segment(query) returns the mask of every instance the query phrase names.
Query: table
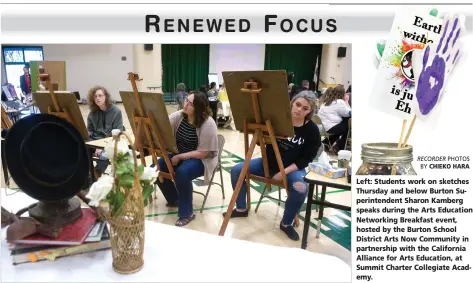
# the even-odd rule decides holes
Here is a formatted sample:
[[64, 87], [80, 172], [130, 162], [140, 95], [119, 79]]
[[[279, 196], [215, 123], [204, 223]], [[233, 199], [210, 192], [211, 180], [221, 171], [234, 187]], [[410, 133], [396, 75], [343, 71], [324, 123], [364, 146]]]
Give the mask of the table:
[[[108, 146], [113, 144], [114, 140], [113, 141], [113, 137], [108, 137], [106, 138], [97, 140], [93, 140], [86, 142], [86, 146], [90, 148], [97, 149], [103, 149]], [[133, 134], [129, 134], [131, 141], [134, 142], [134, 136]], [[122, 136], [121, 135], [121, 139], [125, 139], [126, 141], [126, 137]]]
[[[128, 275], [122, 275], [113, 271], [111, 250], [100, 251], [60, 258], [55, 261], [42, 261], [35, 263], [27, 263], [13, 266], [5, 239], [6, 229], [2, 229], [1, 260], [1, 282], [24, 282], [28, 281], [39, 282], [108, 282], [115, 281], [138, 282], [183, 281], [202, 282], [222, 282], [226, 281], [241, 282], [245, 281], [288, 282], [313, 282], [315, 278], [320, 282], [351, 282], [351, 270], [350, 266], [338, 258], [328, 255], [310, 252], [296, 248], [287, 248], [250, 242], [216, 235], [150, 221], [145, 221], [145, 236], [144, 265], [142, 270], [134, 274]], [[18, 193], [7, 197], [2, 197], [2, 204], [8, 211], [19, 209], [26, 206], [34, 200], [22, 193]], [[298, 268], [290, 270], [283, 269], [266, 272], [263, 266], [274, 264], [282, 265], [291, 263]], [[310, 270], [316, 270], [315, 277], [313, 272], [306, 273]]]
[[[98, 149], [102, 150], [108, 146], [113, 145], [114, 139], [113, 141], [113, 137], [108, 137], [106, 138], [97, 140], [93, 140], [86, 142], [86, 147], [89, 148], [90, 158], [90, 165], [89, 163], [90, 169], [90, 174], [92, 179], [92, 183], [96, 181], [94, 168], [93, 161], [93, 157], [96, 149]], [[134, 141], [134, 136], [131, 134], [129, 134], [129, 135], [131, 139], [133, 143]], [[126, 137], [122, 136], [121, 139], [126, 139]]]
[[10, 110], [5, 110], [6, 113], [14, 125], [19, 119], [21, 114], [21, 111], [16, 109], [8, 109]]
[[[342, 178], [332, 179], [318, 174], [312, 171], [308, 171], [310, 172], [304, 177], [305, 182], [309, 184], [308, 198], [305, 217], [302, 241], [301, 248], [304, 249], [307, 247], [307, 240], [310, 223], [312, 204], [316, 204], [319, 205], [317, 231], [316, 237], [318, 238], [320, 234], [320, 230], [323, 217], [324, 207], [328, 207], [347, 211], [351, 211], [351, 207], [332, 203], [325, 201], [326, 193], [326, 188], [329, 187], [347, 190], [347, 191], [351, 191], [351, 184], [348, 183], [346, 177]], [[314, 190], [315, 185], [322, 185], [322, 192], [320, 200], [316, 197], [315, 201], [313, 198]]]
[[86, 142], [86, 146], [89, 150], [89, 166], [90, 174], [92, 182], [95, 182], [96, 180], [94, 166], [93, 162], [94, 158], [95, 150], [98, 149], [103, 149], [113, 142], [113, 137], [103, 138], [105, 139], [94, 140]]

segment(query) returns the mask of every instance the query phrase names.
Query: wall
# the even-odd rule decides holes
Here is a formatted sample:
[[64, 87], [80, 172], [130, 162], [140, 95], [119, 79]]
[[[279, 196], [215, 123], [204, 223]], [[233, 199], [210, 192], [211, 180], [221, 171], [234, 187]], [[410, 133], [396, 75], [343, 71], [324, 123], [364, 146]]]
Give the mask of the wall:
[[[217, 73], [219, 78], [219, 82], [223, 82], [222, 71], [260, 70], [264, 69], [265, 44], [256, 44], [252, 45], [246, 44], [211, 44], [209, 50], [209, 73]], [[133, 44], [134, 69], [140, 76], [143, 80], [137, 83], [139, 91], [151, 91], [162, 92], [162, 71], [161, 44], [153, 44], [153, 51], [144, 51], [144, 44]], [[157, 89], [151, 90], [147, 88], [151, 86], [158, 87]]]
[[[320, 80], [325, 84], [343, 84], [346, 89], [351, 81], [351, 63], [352, 59], [351, 44], [324, 44], [322, 50], [322, 58], [320, 68]], [[337, 58], [338, 47], [347, 47], [346, 57], [342, 58]]]
[[209, 73], [218, 73], [218, 77], [220, 84], [223, 80], [222, 75], [222, 71], [241, 71], [264, 70], [265, 48], [265, 44], [210, 44], [209, 65]]
[[[119, 91], [126, 90], [131, 90], [131, 85], [127, 78], [127, 72], [134, 72], [133, 55], [133, 46], [129, 44], [47, 44], [42, 46], [45, 60], [51, 60], [66, 61], [66, 75], [67, 87], [69, 91], [79, 91], [81, 98], [86, 98], [89, 89], [95, 85], [101, 85], [108, 89], [114, 101], [121, 101]], [[126, 56], [126, 60], [122, 62], [122, 56]]]
[[[143, 81], [137, 82], [138, 90], [144, 92], [162, 92], [162, 69], [161, 48], [161, 44], [153, 44], [153, 50], [149, 51], [144, 51], [144, 44], [133, 44], [134, 71], [138, 74]], [[148, 89], [148, 87], [159, 87], [155, 89]]]
[[352, 84], [352, 48], [351, 44], [347, 44], [346, 47], [347, 47], [347, 51], [346, 56], [344, 62], [344, 68], [342, 84], [346, 87], [344, 88], [348, 88], [348, 86]]
[[[89, 88], [96, 84], [104, 85], [110, 92], [114, 100], [121, 101], [119, 90], [131, 90], [131, 86], [127, 78], [127, 73], [133, 71], [139, 74], [142, 81], [137, 82], [139, 91], [151, 91], [162, 92], [161, 44], [153, 44], [153, 51], [144, 51], [144, 44], [125, 45], [121, 44], [97, 44], [91, 45], [87, 44], [55, 45], [43, 45], [45, 60], [62, 60], [66, 61], [67, 86], [69, 91], [79, 91], [82, 97], [86, 97]], [[223, 81], [221, 71], [264, 70], [265, 44], [211, 44], [209, 58], [209, 73], [218, 73], [219, 81]], [[337, 51], [340, 44], [323, 45], [322, 58], [320, 64], [320, 79], [328, 84], [341, 83], [348, 87], [348, 81], [351, 81], [351, 44], [342, 45], [347, 47], [347, 56], [343, 58], [337, 58]], [[127, 56], [126, 62], [121, 60], [121, 56]], [[151, 90], [147, 87], [158, 87], [157, 89]]]

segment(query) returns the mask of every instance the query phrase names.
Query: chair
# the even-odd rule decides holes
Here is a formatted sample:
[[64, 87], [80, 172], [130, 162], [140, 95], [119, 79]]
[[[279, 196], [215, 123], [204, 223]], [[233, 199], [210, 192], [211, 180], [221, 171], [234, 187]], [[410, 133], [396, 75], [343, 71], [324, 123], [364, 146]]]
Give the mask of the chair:
[[314, 123], [318, 126], [320, 131], [321, 137], [327, 139], [329, 146], [329, 151], [332, 147], [332, 143], [331, 145], [330, 138], [331, 134], [326, 131], [324, 127], [320, 117], [316, 114], [314, 114], [312, 119]]
[[348, 121], [348, 133], [345, 145], [345, 150], [348, 150], [348, 147], [350, 151], [351, 150], [351, 146], [352, 142], [351, 137], [352, 136], [351, 133], [351, 127], [352, 119], [351, 117]]
[[[218, 138], [218, 150], [219, 148], [218, 157], [218, 163], [212, 174], [209, 185], [208, 184], [207, 190], [205, 194], [194, 190], [193, 192], [200, 195], [204, 196], [204, 198], [200, 211], [200, 213], [202, 213], [210, 191], [211, 186], [214, 184], [220, 186], [222, 191], [222, 198], [225, 199], [224, 188], [223, 176], [221, 162], [221, 156], [224, 146], [225, 142], [225, 138], [221, 135], [219, 133]], [[220, 184], [215, 182], [213, 182], [214, 177], [217, 171], [221, 172], [220, 173], [220, 177], [221, 181]]]
[[[281, 187], [279, 186], [277, 186], [278, 192], [278, 199], [272, 197], [267, 195], [265, 196], [264, 194], [266, 191], [266, 185], [262, 193], [261, 194], [260, 198], [256, 207], [255, 212], [256, 213], [263, 198], [268, 198], [273, 200], [278, 201], [278, 207], [282, 201], [284, 203], [286, 202], [281, 199]], [[317, 160], [320, 156], [324, 150], [324, 148], [323, 143], [319, 148], [315, 158], [314, 160]], [[318, 185], [316, 188], [316, 199], [318, 195]], [[272, 187], [272, 185], [270, 188], [270, 192]]]
[[[268, 187], [264, 186], [263, 192], [262, 192], [259, 200], [257, 205], [255, 209], [255, 213], [257, 213], [259, 207], [263, 199], [263, 198], [267, 198], [273, 200], [278, 201], [278, 206], [280, 206], [280, 203], [286, 203], [286, 201], [283, 201], [281, 198], [281, 187], [276, 185], [278, 192], [278, 199], [272, 197], [268, 195], [265, 195], [265, 193], [267, 188]], [[272, 189], [272, 185], [270, 185], [270, 187], [269, 191], [273, 190]]]

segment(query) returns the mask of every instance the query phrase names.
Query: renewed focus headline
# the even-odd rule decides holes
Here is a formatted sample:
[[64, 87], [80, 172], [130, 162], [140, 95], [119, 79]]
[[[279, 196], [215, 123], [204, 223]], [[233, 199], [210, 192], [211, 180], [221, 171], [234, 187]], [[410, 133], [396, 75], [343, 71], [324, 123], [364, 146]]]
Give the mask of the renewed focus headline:
[[[146, 15], [145, 28], [147, 32], [159, 32], [172, 33], [176, 32], [180, 33], [199, 32], [248, 32], [251, 28], [251, 22], [247, 19], [186, 19], [162, 18], [157, 15]], [[326, 31], [332, 33], [337, 31], [336, 20], [331, 18], [327, 19], [318, 18], [293, 20], [285, 18], [281, 18], [276, 15], [264, 15], [264, 26], [265, 32], [280, 31], [287, 33], [292, 32], [301, 32], [299, 33], [312, 32], [317, 33]]]

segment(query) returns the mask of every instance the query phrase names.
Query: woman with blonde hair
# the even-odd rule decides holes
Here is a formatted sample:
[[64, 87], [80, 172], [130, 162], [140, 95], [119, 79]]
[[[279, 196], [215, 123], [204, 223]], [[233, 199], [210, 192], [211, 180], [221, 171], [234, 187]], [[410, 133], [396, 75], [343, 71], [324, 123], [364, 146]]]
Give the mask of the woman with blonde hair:
[[326, 131], [330, 134], [330, 142], [333, 146], [334, 151], [337, 152], [344, 149], [348, 132], [348, 120], [351, 116], [351, 108], [345, 100], [345, 89], [341, 84], [332, 89], [334, 90], [327, 89], [322, 98], [322, 102], [318, 114]]
[[[280, 230], [284, 232], [289, 238], [295, 241], [299, 241], [299, 235], [293, 226], [293, 221], [304, 203], [308, 193], [308, 186], [304, 179], [306, 173], [305, 169], [309, 163], [313, 161], [317, 154], [317, 150], [321, 147], [321, 140], [320, 133], [312, 118], [316, 105], [316, 99], [314, 94], [310, 91], [302, 91], [291, 100], [291, 116], [295, 135], [287, 139], [277, 139], [277, 144], [287, 178], [288, 186], [290, 192], [285, 204], [285, 210], [280, 225]], [[246, 194], [247, 192], [245, 182], [243, 182], [236, 203], [236, 208], [232, 211], [231, 218], [238, 217], [248, 217], [248, 212], [246, 200]], [[274, 148], [270, 144], [266, 146], [269, 170], [273, 180], [282, 180], [282, 176], [279, 170]], [[253, 175], [264, 176], [263, 163], [261, 158], [251, 159], [248, 171]], [[243, 166], [243, 162], [232, 167], [231, 172], [231, 179], [234, 190]]]

